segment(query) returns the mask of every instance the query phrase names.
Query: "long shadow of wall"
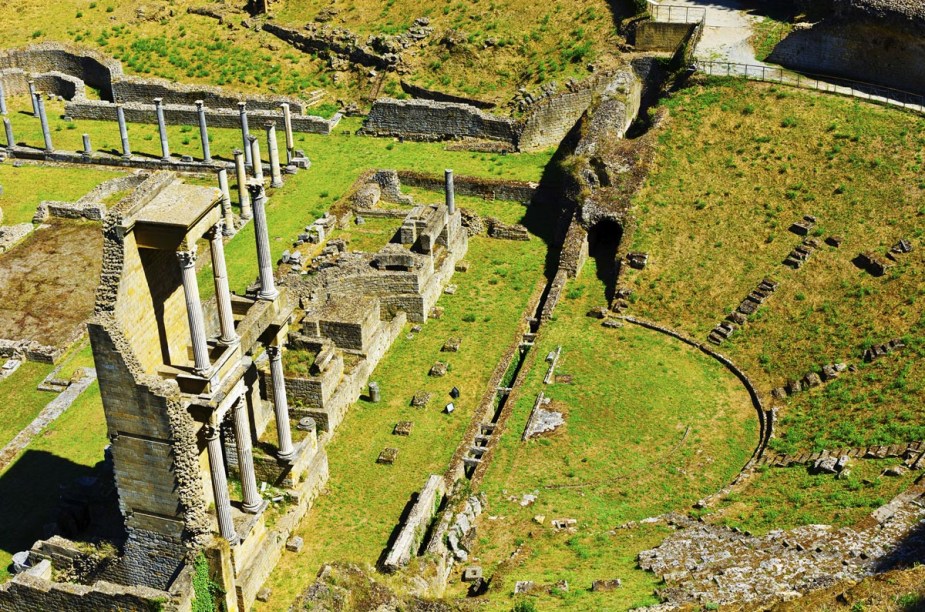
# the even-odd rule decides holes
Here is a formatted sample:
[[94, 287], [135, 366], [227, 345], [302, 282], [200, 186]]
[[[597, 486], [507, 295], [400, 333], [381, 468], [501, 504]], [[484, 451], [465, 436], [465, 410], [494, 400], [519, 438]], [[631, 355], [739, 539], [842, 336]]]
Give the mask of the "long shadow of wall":
[[[0, 549], [10, 554], [29, 549], [35, 541], [50, 535], [44, 528], [51, 523], [62, 524], [55, 529], [74, 530], [61, 535], [75, 537], [89, 525], [89, 514], [87, 524], [83, 524], [83, 510], [73, 510], [73, 504], [65, 504], [72, 510], [67, 510], [62, 514], [62, 496], [73, 499], [76, 488], [97, 486], [106, 479], [103, 461], [92, 467], [84, 466], [45, 451], [29, 450], [0, 477], [0, 523], [3, 527], [0, 531]], [[116, 530], [121, 530], [121, 519]], [[84, 509], [91, 515], [91, 509]]]

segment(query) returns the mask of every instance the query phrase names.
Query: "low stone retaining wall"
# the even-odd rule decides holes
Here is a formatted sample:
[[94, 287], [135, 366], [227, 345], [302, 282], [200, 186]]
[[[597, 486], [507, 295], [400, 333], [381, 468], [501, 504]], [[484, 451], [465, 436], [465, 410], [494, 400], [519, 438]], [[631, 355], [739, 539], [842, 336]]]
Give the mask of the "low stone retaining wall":
[[[116, 105], [101, 101], [72, 101], [65, 104], [65, 112], [68, 116], [78, 119], [117, 121]], [[294, 132], [328, 135], [342, 117], [338, 112], [330, 119], [309, 115], [291, 115], [291, 124]], [[183, 104], [164, 104], [164, 114], [166, 123], [174, 125], [198, 125], [198, 114], [195, 106]], [[206, 108], [207, 124], [211, 127], [240, 129], [240, 116], [237, 110], [218, 108]], [[155, 105], [146, 103], [131, 102], [124, 104], [124, 112], [127, 123], [157, 123]], [[275, 110], [248, 110], [248, 118], [251, 131], [257, 134], [267, 122], [274, 121], [280, 130], [283, 126], [283, 114]], [[147, 98], [145, 102], [150, 102], [154, 98]]]
[[476, 99], [453, 95], [417, 86], [401, 80], [400, 84], [403, 91], [415, 98], [443, 102], [466, 104], [484, 110], [489, 110], [497, 106], [495, 103], [482, 101]]
[[[478, 197], [489, 200], [507, 200], [525, 203], [532, 201], [538, 189], [538, 184], [532, 182], [505, 180], [487, 179], [476, 177], [458, 175], [454, 177], [454, 190], [456, 194]], [[415, 171], [399, 170], [397, 174], [401, 182], [408, 186], [442, 192], [445, 188], [444, 177]]]
[[376, 100], [360, 132], [368, 135], [402, 137], [418, 140], [443, 140], [463, 138], [474, 138], [505, 141], [516, 145], [519, 138], [519, 131], [515, 120], [490, 114], [469, 105], [428, 100], [401, 100], [385, 98]]
[[131, 189], [138, 186], [146, 179], [148, 175], [131, 175], [110, 180], [103, 183], [75, 202], [44, 201], [40, 203], [33, 218], [32, 223], [42, 223], [50, 217], [67, 218], [82, 218], [94, 221], [102, 221], [106, 213], [106, 207], [102, 202], [108, 197], [121, 191]]
[[86, 90], [85, 83], [81, 80], [65, 73], [53, 71], [34, 75], [16, 67], [12, 69], [0, 70], [0, 80], [3, 84], [6, 95], [29, 95], [28, 81], [33, 80], [35, 88], [43, 93], [61, 97], [68, 100], [75, 99], [86, 100]]
[[674, 52], [685, 40], [697, 24], [693, 23], [672, 23], [648, 21], [638, 24], [636, 31], [635, 50], [640, 51]]
[[439, 475], [431, 475], [418, 496], [399, 534], [383, 562], [383, 569], [388, 572], [393, 572], [406, 565], [420, 546], [427, 530], [438, 510], [446, 492], [446, 485], [443, 477]]

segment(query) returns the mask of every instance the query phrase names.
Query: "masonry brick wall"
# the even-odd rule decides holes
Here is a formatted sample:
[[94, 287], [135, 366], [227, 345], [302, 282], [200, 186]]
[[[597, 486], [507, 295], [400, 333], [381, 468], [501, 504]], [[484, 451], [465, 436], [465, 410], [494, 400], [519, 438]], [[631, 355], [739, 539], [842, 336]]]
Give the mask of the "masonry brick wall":
[[471, 106], [463, 104], [422, 100], [400, 100], [386, 98], [376, 100], [362, 128], [363, 133], [381, 136], [401, 136], [414, 139], [427, 140], [438, 140], [462, 138], [473, 138], [504, 141], [516, 145], [518, 137], [517, 123], [513, 119], [493, 115]]
[[649, 21], [638, 24], [636, 32], [635, 50], [640, 51], [674, 52], [692, 31], [696, 24], [690, 23], [670, 23]]

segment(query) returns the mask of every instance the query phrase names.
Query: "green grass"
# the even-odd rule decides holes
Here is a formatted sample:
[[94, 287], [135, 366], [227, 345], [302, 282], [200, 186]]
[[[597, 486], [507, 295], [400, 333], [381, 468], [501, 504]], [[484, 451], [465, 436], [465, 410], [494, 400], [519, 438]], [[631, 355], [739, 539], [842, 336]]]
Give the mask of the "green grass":
[[15, 168], [10, 161], [0, 165], [0, 183], [3, 187], [3, 193], [0, 197], [1, 225], [12, 225], [31, 221], [40, 202], [44, 200], [74, 202], [102, 182], [122, 176], [122, 172], [94, 168], [41, 166], [28, 164]]
[[[55, 397], [54, 393], [38, 391], [36, 387], [53, 369], [52, 365], [33, 362], [25, 362], [11, 375], [0, 382], [0, 396], [11, 400], [4, 403], [2, 418], [0, 422], [0, 447], [6, 446], [20, 431], [24, 427], [30, 423], [46, 404]], [[6, 362], [4, 358], [0, 362]]]
[[[590, 307], [603, 302], [604, 287], [596, 278], [596, 263], [590, 259], [572, 288], [583, 287], [574, 299], [561, 300], [554, 320], [541, 329], [524, 382], [481, 488], [488, 498], [490, 520], [483, 515], [479, 528], [479, 545], [474, 552], [490, 577], [495, 574], [501, 582], [492, 581], [491, 609], [509, 609], [514, 580], [532, 580], [544, 585], [567, 579], [570, 592], [536, 599], [539, 609], [624, 609], [650, 600], [656, 579], [634, 568], [636, 553], [658, 542], [659, 530], [612, 530], [625, 522], [689, 507], [699, 498], [724, 486], [746, 462], [758, 440], [755, 411], [742, 385], [716, 361], [670, 337], [632, 325], [610, 331], [585, 314]], [[553, 401], [547, 408], [565, 412], [566, 424], [551, 434], [523, 443], [520, 438], [537, 394], [541, 390]], [[542, 384], [547, 367], [543, 357], [559, 346], [563, 346], [556, 373], [573, 376], [570, 383]], [[623, 588], [608, 594], [590, 592], [591, 581], [617, 576], [623, 580]], [[565, 517], [578, 519], [576, 534], [555, 533], [549, 521]], [[522, 508], [518, 502], [523, 494], [538, 491], [537, 503]], [[525, 548], [516, 561], [506, 561], [521, 543]], [[537, 514], [546, 516], [542, 526], [532, 520]]]
[[782, 39], [788, 35], [793, 28], [792, 24], [784, 21], [780, 21], [769, 16], [767, 16], [759, 21], [755, 22], [752, 28], [753, 32], [751, 40], [752, 45], [755, 51], [755, 58], [759, 61], [765, 61], [772, 52], [774, 48]]
[[810, 524], [825, 524], [840, 527], [855, 524], [909, 486], [919, 475], [914, 471], [900, 477], [879, 476], [885, 468], [898, 464], [896, 459], [880, 460], [856, 460], [850, 467], [850, 477], [838, 480], [831, 474], [812, 475], [805, 467], [763, 469], [751, 483], [747, 495], [729, 495], [707, 520], [750, 531], [760, 535], [774, 529], [787, 529]]
[[372, 252], [378, 251], [393, 238], [404, 220], [400, 218], [365, 218], [363, 225], [358, 225], [352, 222], [344, 228], [333, 231], [330, 236], [333, 239], [342, 238], [346, 240], [348, 249], [357, 251]]
[[[403, 332], [371, 377], [381, 384], [382, 403], [359, 402], [351, 408], [328, 448], [331, 475], [326, 490], [297, 530], [306, 540], [306, 548], [298, 557], [285, 555], [269, 581], [274, 593], [271, 602], [256, 609], [281, 609], [310, 584], [322, 563], [338, 560], [374, 565], [412, 493], [419, 491], [431, 473], [443, 473], [480, 399], [494, 367], [509, 344], [517, 339], [512, 335], [530, 295], [537, 288], [543, 272], [545, 246], [541, 240], [514, 243], [476, 237], [471, 239], [466, 259], [471, 262], [471, 271], [455, 275], [452, 282], [459, 286], [455, 295], [442, 295], [438, 305], [446, 309], [442, 318], [429, 320], [411, 340]], [[410, 399], [419, 388], [432, 391], [435, 397], [426, 408], [411, 408]], [[396, 463], [390, 466], [375, 464], [379, 451], [389, 446], [400, 449]], [[462, 392], [452, 416], [441, 413], [453, 385]], [[465, 336], [459, 353], [442, 353], [440, 349], [449, 336]], [[410, 437], [392, 436], [392, 428], [400, 419], [414, 422]], [[438, 359], [449, 363], [448, 376], [435, 379], [427, 375], [430, 368]], [[477, 315], [474, 322], [464, 322], [468, 313]], [[504, 283], [491, 283], [496, 278], [505, 278]]]
[[[862, 250], [884, 252], [901, 237], [920, 245], [925, 233], [920, 220], [925, 208], [925, 183], [922, 179], [925, 118], [847, 99], [761, 84], [715, 80], [692, 85], [664, 102], [671, 115], [660, 133], [654, 168], [634, 203], [638, 226], [629, 248], [650, 253], [647, 269], [627, 272], [627, 282], [634, 291], [632, 313], [663, 322], [701, 339], [767, 275], [780, 280], [780, 287], [740, 333], [722, 347], [764, 392], [833, 361], [858, 363], [865, 347], [897, 337], [908, 337], [911, 347], [824, 390], [801, 394], [780, 408], [781, 426], [774, 447], [786, 451], [824, 446], [899, 442], [922, 436], [924, 372], [918, 364], [923, 320], [922, 251], [919, 247], [884, 277], [875, 278], [850, 263]], [[821, 240], [832, 234], [845, 237], [840, 249], [823, 245], [799, 271], [780, 264], [800, 239], [787, 228], [806, 213], [818, 216], [815, 235]]]
[[[482, 217], [493, 217], [510, 224], [522, 223], [527, 212], [527, 206], [521, 203], [507, 200], [488, 200], [474, 196], [455, 194], [455, 202], [457, 207], [464, 208], [474, 211]], [[406, 188], [402, 191], [413, 196], [416, 203], [428, 204], [444, 202], [444, 193], [417, 188]]]

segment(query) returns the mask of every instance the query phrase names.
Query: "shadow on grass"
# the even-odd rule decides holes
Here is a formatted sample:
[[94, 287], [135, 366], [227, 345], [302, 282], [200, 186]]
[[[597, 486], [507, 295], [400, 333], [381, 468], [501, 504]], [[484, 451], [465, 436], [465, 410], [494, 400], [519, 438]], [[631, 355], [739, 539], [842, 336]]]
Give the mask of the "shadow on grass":
[[[4, 527], [0, 532], [0, 549], [10, 554], [29, 549], [35, 541], [46, 536], [44, 526], [52, 522], [69, 523], [73, 516], [62, 517], [62, 500], [72, 488], [75, 482], [89, 482], [99, 477], [103, 471], [101, 462], [93, 467], [78, 464], [45, 451], [27, 450], [0, 478], [0, 522]], [[61, 533], [67, 537], [73, 537], [77, 533]]]
[[604, 284], [606, 301], [608, 304], [614, 299], [617, 274], [617, 267], [616, 256], [622, 237], [622, 228], [616, 221], [605, 219], [592, 226], [588, 234], [589, 256], [595, 260], [597, 277]]

